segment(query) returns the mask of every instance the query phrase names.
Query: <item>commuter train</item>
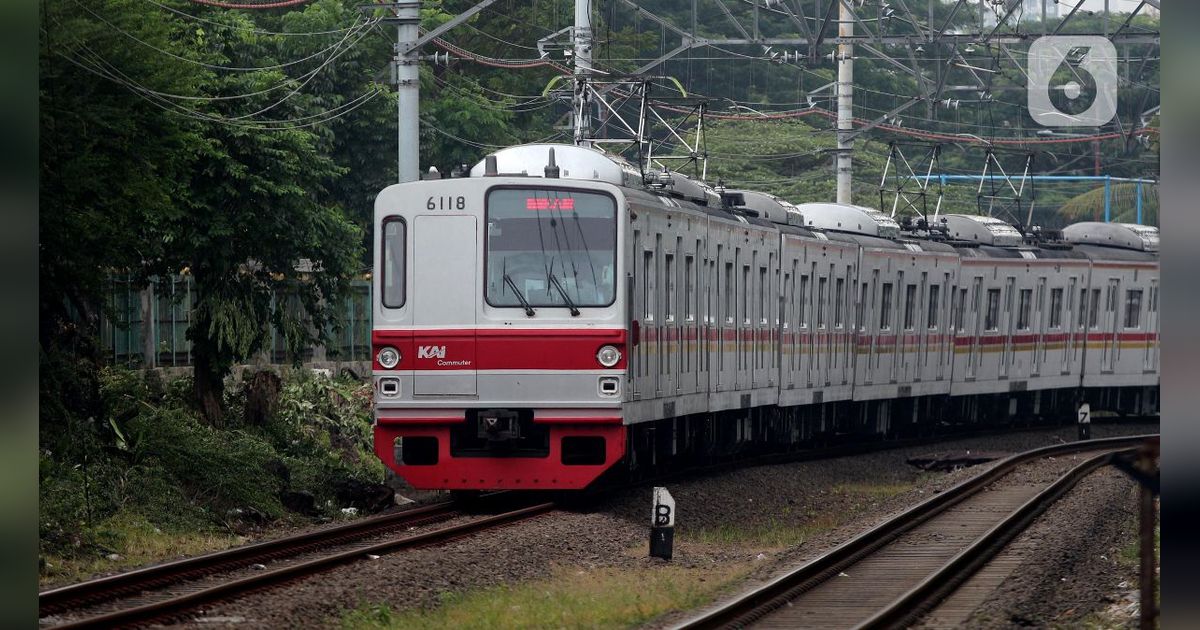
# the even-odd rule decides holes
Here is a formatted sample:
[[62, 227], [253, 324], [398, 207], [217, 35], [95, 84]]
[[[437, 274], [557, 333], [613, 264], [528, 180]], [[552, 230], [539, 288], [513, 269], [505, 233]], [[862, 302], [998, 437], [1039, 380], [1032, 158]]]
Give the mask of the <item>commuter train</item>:
[[582, 490], [607, 471], [640, 473], [765, 450], [932, 433], [947, 425], [1073, 418], [1080, 402], [1122, 414], [1154, 414], [1158, 405], [1158, 229], [1132, 224], [1078, 223], [1052, 238], [1050, 231], [1026, 234], [995, 218], [958, 214], [901, 223], [869, 208], [831, 203], [792, 203], [761, 192], [713, 188], [679, 173], [642, 171], [594, 148], [540, 144], [501, 149], [461, 176], [394, 185], [381, 192], [375, 206], [374, 330], [375, 449], [385, 464], [416, 488], [467, 491], [490, 489]]

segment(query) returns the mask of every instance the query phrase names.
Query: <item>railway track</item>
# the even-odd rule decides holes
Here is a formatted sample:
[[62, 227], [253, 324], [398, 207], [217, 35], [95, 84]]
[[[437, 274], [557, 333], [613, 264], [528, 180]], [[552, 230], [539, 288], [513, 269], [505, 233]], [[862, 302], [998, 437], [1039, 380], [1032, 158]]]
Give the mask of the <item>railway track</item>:
[[[690, 630], [717, 628], [897, 628], [912, 623], [941, 602], [1070, 489], [1089, 474], [1110, 462], [1113, 454], [1134, 448], [1155, 436], [1131, 436], [1051, 446], [1011, 456], [985, 472], [923, 502], [796, 569], [675, 627]], [[1046, 457], [1087, 453], [1091, 456], [1052, 481], [1029, 480], [1018, 483], [996, 483], [1030, 463]]]
[[[172, 617], [201, 605], [241, 595], [248, 592], [314, 574], [336, 566], [391, 552], [443, 543], [548, 512], [554, 508], [554, 503], [528, 504], [458, 524], [412, 534], [387, 535], [400, 530], [435, 524], [465, 515], [454, 503], [446, 502], [362, 520], [340, 526], [211, 553], [39, 592], [39, 615], [42, 628], [69, 629], [123, 626]], [[274, 569], [266, 566], [267, 562], [295, 559]], [[207, 579], [222, 574], [230, 574], [229, 579]], [[494, 495], [483, 500], [499, 500]], [[252, 567], [260, 570], [247, 573]]]

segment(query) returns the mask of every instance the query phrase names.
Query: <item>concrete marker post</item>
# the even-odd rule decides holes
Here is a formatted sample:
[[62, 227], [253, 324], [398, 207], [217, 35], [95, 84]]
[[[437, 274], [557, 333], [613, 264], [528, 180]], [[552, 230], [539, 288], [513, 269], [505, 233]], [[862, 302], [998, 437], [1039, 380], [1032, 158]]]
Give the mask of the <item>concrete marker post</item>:
[[650, 533], [650, 556], [671, 560], [673, 555], [673, 547], [675, 512], [675, 503], [672, 497], [665, 487], [655, 487], [653, 491], [651, 528]]
[[1090, 440], [1090, 404], [1085, 402], [1080, 405], [1077, 415], [1078, 421], [1078, 440]]

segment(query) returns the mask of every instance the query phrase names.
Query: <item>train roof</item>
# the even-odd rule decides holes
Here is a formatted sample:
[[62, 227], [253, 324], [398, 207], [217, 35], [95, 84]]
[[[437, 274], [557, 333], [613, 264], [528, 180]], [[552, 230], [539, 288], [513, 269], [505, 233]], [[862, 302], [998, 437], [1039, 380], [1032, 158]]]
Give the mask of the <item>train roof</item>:
[[728, 206], [754, 212], [761, 218], [777, 224], [805, 226], [803, 215], [795, 205], [783, 199], [765, 192], [737, 189], [721, 192], [722, 200]]
[[1075, 250], [1083, 256], [1094, 261], [1158, 262], [1159, 258], [1158, 252], [1151, 252], [1115, 247], [1082, 243], [1075, 245]]
[[1065, 240], [1078, 244], [1084, 244], [1146, 252], [1158, 252], [1160, 243], [1159, 231], [1156, 227], [1127, 223], [1082, 222], [1066, 226], [1062, 231]]
[[1072, 247], [1039, 247], [1031, 245], [1026, 245], [1019, 247], [1000, 247], [988, 245], [969, 244], [971, 245], [957, 244], [953, 246], [962, 258], [1011, 259], [1027, 259], [1032, 260], [1055, 259], [1087, 259], [1086, 255]]
[[870, 208], [849, 204], [814, 202], [800, 204], [796, 207], [802, 215], [806, 226], [829, 231], [845, 232], [868, 236], [873, 236], [889, 239], [899, 238], [900, 234], [899, 224], [888, 215]]
[[1011, 225], [994, 217], [979, 215], [957, 214], [952, 213], [942, 215], [942, 219], [946, 229], [946, 236], [951, 239], [998, 247], [1017, 247], [1023, 244], [1024, 238], [1021, 232]]

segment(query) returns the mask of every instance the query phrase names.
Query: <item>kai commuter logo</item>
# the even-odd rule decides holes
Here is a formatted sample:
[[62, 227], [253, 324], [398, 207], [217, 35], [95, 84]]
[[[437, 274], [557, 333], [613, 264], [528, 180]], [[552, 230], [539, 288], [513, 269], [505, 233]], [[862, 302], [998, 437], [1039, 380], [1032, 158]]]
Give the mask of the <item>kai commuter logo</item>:
[[446, 356], [446, 346], [419, 346], [417, 354], [418, 358], [423, 359], [444, 359]]

